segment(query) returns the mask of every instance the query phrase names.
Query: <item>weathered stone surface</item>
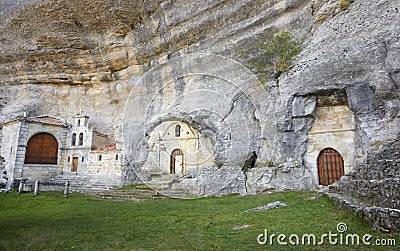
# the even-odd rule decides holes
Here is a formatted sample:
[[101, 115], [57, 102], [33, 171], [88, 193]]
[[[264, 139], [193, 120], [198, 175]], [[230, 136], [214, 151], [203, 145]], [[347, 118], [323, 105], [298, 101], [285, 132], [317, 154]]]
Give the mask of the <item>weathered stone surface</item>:
[[316, 97], [314, 96], [307, 97], [299, 96], [295, 96], [292, 103], [292, 113], [294, 118], [296, 117], [300, 117], [310, 115], [313, 113], [316, 107]]
[[284, 207], [288, 207], [289, 206], [285, 203], [279, 202], [281, 201], [277, 201], [275, 202], [269, 203], [266, 205], [250, 209], [247, 210], [241, 213], [257, 212], [260, 211], [265, 211], [267, 210], [280, 208]]
[[[339, 208], [348, 209], [371, 222], [374, 227], [381, 228], [392, 231], [399, 231], [400, 221], [399, 223], [400, 201], [400, 176], [399, 172], [400, 146], [400, 140], [392, 141], [381, 145], [374, 151], [369, 152], [364, 164], [356, 166], [352, 172], [345, 176], [337, 183], [330, 187], [329, 195], [335, 202]], [[349, 199], [353, 203], [348, 203]]]

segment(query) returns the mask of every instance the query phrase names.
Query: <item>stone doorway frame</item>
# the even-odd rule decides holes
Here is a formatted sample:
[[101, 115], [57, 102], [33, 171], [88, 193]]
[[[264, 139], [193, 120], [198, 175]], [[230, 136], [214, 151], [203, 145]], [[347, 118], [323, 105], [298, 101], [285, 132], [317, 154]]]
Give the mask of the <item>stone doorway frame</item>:
[[71, 172], [77, 172], [78, 170], [79, 157], [73, 157], [72, 159], [72, 163]]
[[184, 175], [184, 152], [180, 149], [175, 149], [171, 152], [170, 165], [170, 174], [176, 174], [176, 156], [182, 156], [182, 167], [181, 172], [182, 170], [182, 175]]
[[332, 148], [324, 148], [319, 154], [317, 159], [318, 173], [319, 185], [327, 186], [332, 184], [341, 178], [345, 174], [344, 165], [344, 160], [339, 152]]

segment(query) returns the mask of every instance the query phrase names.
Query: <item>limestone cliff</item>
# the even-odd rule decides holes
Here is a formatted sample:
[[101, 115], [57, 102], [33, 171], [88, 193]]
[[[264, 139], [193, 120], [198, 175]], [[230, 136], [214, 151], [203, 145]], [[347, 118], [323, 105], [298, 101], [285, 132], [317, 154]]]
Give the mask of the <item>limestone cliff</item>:
[[130, 0], [118, 1], [98, 0], [76, 1], [10, 1], [4, 0], [0, 2], [4, 7], [2, 16], [0, 62], [0, 81], [3, 90], [2, 97], [7, 104], [1, 112], [1, 120], [26, 110], [39, 114], [46, 113], [67, 117], [81, 107], [92, 117], [100, 118], [96, 122], [105, 131], [112, 132], [113, 125], [120, 117], [119, 112], [122, 108], [130, 90], [124, 81], [138, 75], [157, 64], [158, 59], [170, 55], [195, 52], [210, 52], [230, 55], [235, 44], [245, 43], [266, 30], [278, 29], [293, 31], [299, 36], [307, 35], [313, 22], [310, 1], [236, 1], [136, 1]]

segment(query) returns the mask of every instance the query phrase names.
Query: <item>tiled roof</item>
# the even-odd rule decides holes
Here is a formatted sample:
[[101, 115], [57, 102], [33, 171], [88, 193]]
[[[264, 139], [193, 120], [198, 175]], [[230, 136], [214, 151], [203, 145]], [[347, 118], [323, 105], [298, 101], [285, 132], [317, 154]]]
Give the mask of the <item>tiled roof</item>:
[[100, 132], [94, 130], [93, 132], [97, 135], [95, 136], [106, 137], [107, 137], [107, 135]]
[[26, 117], [28, 118], [20, 117], [18, 118], [4, 123], [4, 125], [15, 122], [20, 121], [24, 121], [38, 123], [51, 125], [62, 126], [68, 127], [68, 123], [61, 120], [60, 119], [48, 116], [40, 116], [38, 117]]
[[121, 150], [116, 148], [116, 143], [109, 143], [93, 150], [92, 152], [100, 152], [104, 153], [111, 152], [116, 152]]
[[27, 118], [27, 121], [30, 122], [35, 122], [45, 124], [61, 126], [66, 126], [67, 124], [66, 122], [62, 121], [59, 119], [51, 117], [45, 116], [41, 117], [31, 117]]

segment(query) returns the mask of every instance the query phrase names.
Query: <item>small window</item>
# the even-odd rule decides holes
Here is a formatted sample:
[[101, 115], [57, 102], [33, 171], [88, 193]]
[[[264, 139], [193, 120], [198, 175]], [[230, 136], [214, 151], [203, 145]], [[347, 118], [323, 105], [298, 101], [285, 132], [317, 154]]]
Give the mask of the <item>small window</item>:
[[77, 126], [80, 126], [80, 121], [81, 123], [80, 119], [78, 119], [77, 124]]
[[82, 157], [81, 160], [81, 162], [84, 162], [84, 157]]
[[175, 130], [175, 137], [180, 137], [181, 130], [181, 126], [180, 125], [176, 125]]
[[76, 133], [73, 133], [72, 136], [71, 142], [71, 146], [75, 146], [76, 142]]
[[115, 157], [115, 160], [118, 160], [119, 158], [118, 153]]
[[68, 157], [67, 160], [68, 163], [70, 163], [70, 157]]
[[98, 161], [101, 161], [102, 159], [102, 155], [98, 155]]
[[82, 146], [83, 144], [83, 133], [80, 133], [79, 136], [79, 145]]

